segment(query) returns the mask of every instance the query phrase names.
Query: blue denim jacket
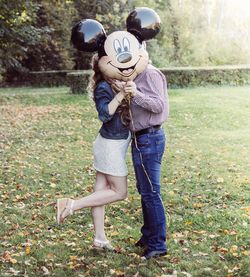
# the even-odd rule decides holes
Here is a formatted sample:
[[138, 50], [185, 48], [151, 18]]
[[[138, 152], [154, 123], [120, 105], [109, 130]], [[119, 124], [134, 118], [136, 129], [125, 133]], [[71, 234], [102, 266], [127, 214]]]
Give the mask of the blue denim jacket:
[[104, 138], [117, 140], [122, 139], [127, 139], [129, 135], [129, 131], [128, 127], [125, 127], [122, 123], [120, 114], [116, 112], [112, 115], [109, 114], [108, 105], [111, 102], [115, 95], [111, 88], [110, 84], [105, 81], [101, 81], [97, 86], [94, 93], [94, 99], [99, 118], [103, 123], [101, 128], [99, 132]]

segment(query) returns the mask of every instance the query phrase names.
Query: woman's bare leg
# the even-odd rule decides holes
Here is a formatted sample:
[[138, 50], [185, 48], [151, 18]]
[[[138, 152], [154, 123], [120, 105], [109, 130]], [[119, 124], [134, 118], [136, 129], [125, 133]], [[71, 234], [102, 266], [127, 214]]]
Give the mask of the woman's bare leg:
[[[98, 190], [87, 196], [80, 199], [74, 200], [73, 209], [73, 211], [79, 210], [83, 208], [100, 206], [117, 201], [125, 199], [127, 196], [127, 178], [126, 176], [122, 177], [118, 176], [105, 175], [99, 172], [97, 173], [105, 176], [106, 180], [107, 183], [110, 188], [109, 188], [102, 190]], [[100, 180], [102, 180], [103, 181], [101, 177]]]
[[89, 207], [93, 208], [92, 211], [92, 217], [95, 229], [95, 239], [101, 241], [107, 241], [104, 230], [104, 223], [105, 209], [104, 205], [110, 203], [121, 200], [125, 199], [127, 196], [127, 177], [118, 177], [104, 174], [100, 172], [96, 172], [96, 181], [95, 188], [93, 193], [87, 196], [76, 200], [72, 199], [66, 200], [69, 206], [64, 212], [61, 216], [64, 218], [74, 211]]
[[[121, 198], [123, 199], [127, 197], [127, 178], [122, 178], [122, 180], [119, 178], [113, 176], [107, 175], [106, 176], [98, 172], [97, 171], [96, 180], [96, 184], [94, 190], [97, 191], [102, 191], [102, 193], [105, 188], [111, 189], [110, 188], [119, 194], [118, 199]], [[105, 205], [101, 206], [92, 207], [92, 219], [94, 224], [95, 232], [95, 240], [104, 242], [108, 240], [105, 234], [104, 226], [105, 214]]]
[[[92, 213], [92, 218], [94, 226], [95, 232], [95, 239], [99, 240], [100, 241], [107, 241], [107, 240], [104, 229], [105, 211], [105, 206], [103, 205], [101, 206], [92, 207], [91, 211]], [[94, 191], [109, 189], [105, 175], [104, 175], [99, 172], [97, 172], [96, 175], [96, 185], [95, 183]]]

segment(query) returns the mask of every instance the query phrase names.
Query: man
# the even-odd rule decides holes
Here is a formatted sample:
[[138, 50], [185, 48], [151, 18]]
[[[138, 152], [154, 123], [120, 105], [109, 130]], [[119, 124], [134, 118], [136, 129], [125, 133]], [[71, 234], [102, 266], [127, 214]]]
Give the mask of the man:
[[131, 106], [132, 118], [130, 128], [133, 133], [132, 148], [132, 157], [136, 178], [138, 191], [141, 196], [141, 201], [144, 223], [141, 229], [142, 234], [140, 239], [135, 245], [145, 248], [142, 258], [147, 259], [167, 254], [166, 239], [166, 218], [163, 204], [160, 192], [160, 184], [161, 162], [165, 147], [165, 136], [163, 128], [161, 126], [167, 118], [169, 113], [169, 109], [166, 80], [164, 75], [157, 69], [153, 66], [149, 64], [146, 69], [135, 78], [134, 81], [128, 81], [124, 88], [125, 92], [132, 96]]

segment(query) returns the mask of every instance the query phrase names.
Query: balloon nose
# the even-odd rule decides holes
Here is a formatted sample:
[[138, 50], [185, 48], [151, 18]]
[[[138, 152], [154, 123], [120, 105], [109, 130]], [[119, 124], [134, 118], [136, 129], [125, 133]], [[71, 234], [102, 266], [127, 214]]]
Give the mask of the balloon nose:
[[123, 53], [119, 55], [117, 59], [119, 63], [124, 63], [128, 62], [132, 59], [132, 55], [129, 53]]

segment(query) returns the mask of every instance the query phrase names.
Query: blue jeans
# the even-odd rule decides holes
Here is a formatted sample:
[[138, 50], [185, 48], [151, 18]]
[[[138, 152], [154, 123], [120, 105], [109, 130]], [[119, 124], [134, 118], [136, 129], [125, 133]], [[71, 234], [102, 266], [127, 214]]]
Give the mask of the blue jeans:
[[166, 220], [163, 203], [161, 198], [160, 189], [160, 184], [161, 162], [165, 147], [165, 136], [163, 128], [150, 133], [144, 134], [138, 137], [137, 138], [137, 148], [135, 143], [135, 139], [132, 140], [132, 156], [137, 184], [137, 189], [141, 196], [141, 201], [144, 223], [141, 229], [142, 236], [140, 241], [148, 246], [147, 251], [151, 251], [158, 250], [156, 251], [166, 250]]

